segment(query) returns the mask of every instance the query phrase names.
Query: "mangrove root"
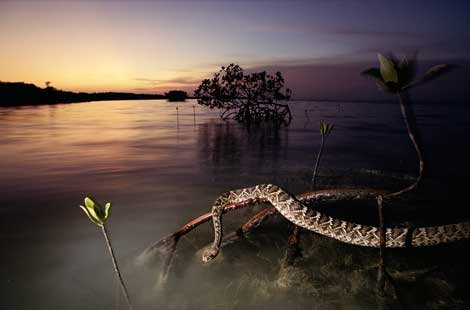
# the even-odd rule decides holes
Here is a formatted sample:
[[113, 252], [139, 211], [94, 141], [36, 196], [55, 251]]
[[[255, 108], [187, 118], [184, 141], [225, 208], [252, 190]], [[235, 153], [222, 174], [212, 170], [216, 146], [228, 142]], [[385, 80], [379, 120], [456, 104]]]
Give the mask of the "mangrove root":
[[[165, 281], [171, 268], [178, 241], [181, 237], [212, 218], [212, 212], [208, 212], [194, 219], [182, 226], [175, 232], [161, 239], [147, 248], [137, 259], [136, 264], [143, 265], [151, 264], [159, 258], [163, 260], [159, 281]], [[367, 188], [363, 189], [338, 189], [322, 190], [303, 193], [296, 196], [297, 199], [311, 203], [315, 202], [326, 201], [332, 202], [353, 200], [360, 199], [373, 199], [380, 195], [384, 195], [386, 191]], [[260, 226], [269, 217], [277, 213], [274, 207], [268, 207], [255, 215], [245, 223], [234, 233], [227, 235], [224, 244], [232, 243], [239, 239], [252, 230]], [[249, 200], [242, 203], [226, 205], [224, 208], [224, 213], [245, 207], [253, 202]]]

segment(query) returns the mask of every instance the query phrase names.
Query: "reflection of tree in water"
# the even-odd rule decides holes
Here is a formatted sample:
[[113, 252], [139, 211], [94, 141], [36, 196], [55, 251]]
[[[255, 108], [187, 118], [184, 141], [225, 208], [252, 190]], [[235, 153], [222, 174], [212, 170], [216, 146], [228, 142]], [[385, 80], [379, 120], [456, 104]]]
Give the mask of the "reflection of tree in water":
[[248, 128], [237, 123], [212, 121], [199, 125], [198, 130], [198, 150], [199, 160], [203, 166], [209, 166], [213, 168], [213, 173], [248, 174], [263, 173], [277, 174], [277, 169], [282, 162], [287, 160], [287, 152], [288, 136], [287, 129], [275, 125], [267, 124]]

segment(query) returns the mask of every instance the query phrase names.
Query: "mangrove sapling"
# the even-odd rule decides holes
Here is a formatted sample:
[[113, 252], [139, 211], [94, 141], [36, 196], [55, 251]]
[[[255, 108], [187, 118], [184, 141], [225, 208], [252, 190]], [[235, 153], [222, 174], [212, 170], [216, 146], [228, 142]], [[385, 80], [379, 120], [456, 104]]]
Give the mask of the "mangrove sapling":
[[310, 186], [310, 191], [312, 191], [315, 187], [315, 180], [317, 172], [318, 167], [321, 157], [325, 143], [326, 137], [329, 135], [333, 128], [333, 125], [324, 122], [320, 122], [320, 126], [321, 142], [319, 151], [316, 160], [312, 176], [312, 178]]
[[416, 123], [407, 94], [408, 90], [430, 81], [455, 68], [453, 65], [443, 64], [436, 65], [430, 68], [421, 78], [415, 79], [417, 63], [415, 56], [408, 59], [406, 57], [399, 61], [393, 56], [388, 58], [379, 53], [378, 56], [380, 68], [371, 68], [364, 71], [361, 74], [369, 77], [375, 80], [380, 89], [386, 92], [396, 94], [398, 98], [403, 119], [407, 129], [409, 137], [413, 145], [417, 155], [419, 163], [419, 171], [415, 182], [405, 188], [390, 194], [385, 197], [397, 196], [410, 191], [416, 188], [421, 180], [424, 173], [424, 161], [421, 148], [418, 142], [417, 136]]
[[416, 74], [416, 60], [414, 56], [409, 59], [405, 58], [399, 61], [394, 57], [387, 58], [379, 53], [378, 56], [380, 68], [371, 68], [362, 72], [362, 75], [368, 76], [374, 79], [378, 85], [383, 91], [396, 94], [398, 98], [403, 119], [405, 123], [408, 133], [410, 139], [416, 152], [419, 164], [419, 171], [416, 180], [410, 185], [402, 189], [384, 196], [378, 196], [377, 201], [380, 224], [380, 257], [378, 277], [378, 287], [379, 293], [383, 295], [385, 286], [385, 278], [387, 274], [385, 267], [385, 226], [383, 210], [383, 198], [394, 197], [410, 191], [416, 188], [421, 181], [424, 171], [424, 161], [422, 153], [417, 137], [416, 122], [408, 98], [407, 91], [412, 88], [434, 79], [446, 72], [449, 71], [455, 67], [447, 64], [442, 64], [434, 66], [427, 71], [424, 76], [416, 80], [414, 79]]
[[127, 303], [130, 309], [133, 309], [128, 293], [120, 272], [107, 230], [106, 226], [105, 224], [109, 216], [109, 212], [112, 205], [109, 202], [105, 204], [104, 208], [99, 204], [92, 199], [87, 196], [84, 200], [85, 206], [80, 205], [80, 206], [91, 221], [100, 227], [104, 236], [112, 261], [115, 273], [120, 285]]
[[[288, 248], [284, 262], [285, 265], [292, 265], [294, 261], [297, 257], [301, 255], [301, 251], [299, 247], [301, 229], [295, 224], [288, 243]], [[320, 126], [321, 142], [320, 149], [318, 153], [314, 169], [310, 186], [310, 191], [313, 191], [315, 186], [315, 180], [318, 167], [321, 157], [325, 142], [326, 136], [328, 136], [333, 129], [333, 125], [321, 121]], [[305, 112], [308, 119], [308, 113], [306, 109]]]

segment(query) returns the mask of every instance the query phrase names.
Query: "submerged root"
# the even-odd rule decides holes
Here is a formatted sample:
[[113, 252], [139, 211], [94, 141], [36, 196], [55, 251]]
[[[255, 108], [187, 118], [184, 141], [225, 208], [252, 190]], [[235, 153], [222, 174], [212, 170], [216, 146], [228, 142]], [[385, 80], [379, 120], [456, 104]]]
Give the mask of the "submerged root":
[[[191, 231], [198, 226], [212, 219], [212, 212], [208, 212], [192, 220], [184, 225], [176, 232], [165, 237], [148, 247], [136, 260], [136, 264], [141, 266], [154, 264], [158, 260], [162, 261], [162, 266], [159, 278], [159, 282], [164, 282], [167, 278], [173, 263], [177, 244], [180, 238]], [[331, 202], [336, 201], [340, 201], [375, 198], [377, 195], [385, 193], [384, 191], [365, 188], [367, 189], [337, 189], [308, 192], [296, 196], [296, 198], [302, 201], [312, 203], [312, 202], [327, 201]], [[258, 227], [268, 218], [277, 213], [276, 209], [271, 206], [259, 212], [251, 218], [245, 223], [234, 233], [227, 235], [224, 239], [223, 245], [231, 244], [237, 241], [250, 231]], [[243, 202], [224, 206], [224, 213], [245, 207], [252, 204], [253, 200], [247, 200]], [[294, 252], [290, 254], [299, 254]], [[297, 255], [288, 255], [293, 257]]]
[[177, 243], [181, 235], [174, 233], [163, 238], [146, 249], [142, 254], [137, 257], [136, 262], [137, 266], [151, 265], [155, 264], [157, 256], [162, 258], [162, 263], [159, 276], [158, 277], [158, 286], [166, 282], [169, 271], [172, 265], [175, 254]]
[[[188, 233], [200, 225], [208, 221], [212, 218], [212, 213], [208, 212], [190, 221], [184, 225], [177, 231], [163, 238], [151, 245], [138, 256], [135, 262], [137, 266], [150, 266], [155, 264], [158, 260], [162, 260], [162, 265], [158, 279], [158, 283], [164, 283], [167, 279], [174, 260], [177, 245], [180, 238]], [[260, 216], [255, 216], [243, 226], [237, 232], [227, 236], [225, 239], [224, 245], [232, 243], [238, 240], [246, 232], [254, 227], [256, 227], [268, 216], [277, 212], [273, 207], [271, 211], [269, 208], [260, 212]], [[224, 212], [235, 210], [244, 206], [249, 202], [228, 205], [224, 207]]]
[[161, 257], [165, 260], [167, 260], [173, 256], [176, 249], [177, 243], [180, 237], [179, 233], [173, 233], [161, 239], [153, 244], [147, 248], [137, 257], [135, 262], [137, 266], [151, 265], [156, 264], [157, 258]]
[[276, 287], [282, 289], [289, 289], [296, 288], [297, 293], [307, 295], [318, 295], [318, 284], [315, 280], [312, 273], [309, 270], [293, 264], [285, 265], [287, 264], [282, 264], [275, 282]]
[[294, 227], [290, 237], [289, 236], [288, 247], [286, 253], [286, 255], [284, 261], [284, 265], [292, 265], [295, 261], [298, 258], [302, 256], [300, 245], [299, 246], [300, 240], [300, 234], [301, 228], [295, 225], [294, 226]]

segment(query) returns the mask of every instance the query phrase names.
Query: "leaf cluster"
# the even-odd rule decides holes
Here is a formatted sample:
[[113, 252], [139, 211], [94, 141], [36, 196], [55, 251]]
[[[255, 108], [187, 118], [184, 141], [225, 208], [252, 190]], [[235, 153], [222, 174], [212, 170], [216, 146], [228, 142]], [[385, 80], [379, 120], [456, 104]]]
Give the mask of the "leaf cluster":
[[383, 92], [398, 93], [409, 89], [430, 81], [435, 79], [445, 73], [450, 71], [457, 66], [446, 64], [440, 64], [432, 67], [422, 76], [416, 79], [417, 64], [416, 55], [399, 60], [393, 55], [386, 57], [379, 53], [378, 56], [380, 67], [378, 68], [370, 68], [360, 73], [364, 76], [372, 78]]
[[323, 137], [328, 136], [331, 132], [334, 126], [332, 124], [326, 123], [322, 121], [320, 123], [320, 132]]
[[283, 93], [284, 79], [281, 73], [277, 72], [273, 75], [267, 74], [266, 71], [253, 73], [249, 74], [245, 74], [242, 68], [239, 65], [231, 64], [226, 67], [223, 66], [219, 72], [215, 73], [212, 79], [204, 79], [195, 91], [195, 96], [197, 97], [207, 105], [220, 108], [224, 107], [224, 103], [236, 99], [245, 99], [249, 101], [260, 102], [270, 102], [278, 100], [289, 100], [291, 95], [291, 90], [287, 89]]
[[108, 218], [111, 205], [109, 202], [104, 205], [106, 206], [102, 207], [99, 203], [95, 202], [92, 198], [87, 197], [86, 196], [84, 200], [85, 206], [80, 205], [80, 207], [85, 213], [92, 222], [101, 227], [102, 227]]

